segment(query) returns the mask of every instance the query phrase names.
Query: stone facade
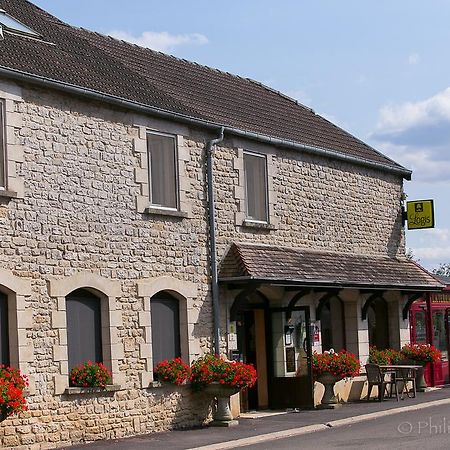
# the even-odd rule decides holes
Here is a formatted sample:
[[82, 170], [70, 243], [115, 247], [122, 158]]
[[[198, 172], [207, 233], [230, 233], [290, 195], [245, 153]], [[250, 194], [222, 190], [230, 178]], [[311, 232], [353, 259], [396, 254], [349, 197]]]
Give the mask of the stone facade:
[[[12, 362], [30, 376], [29, 411], [0, 424], [1, 447], [46, 448], [105, 438], [112, 438], [199, 424], [207, 418], [209, 400], [184, 388], [177, 390], [153, 385], [150, 318], [150, 297], [160, 290], [169, 290], [180, 300], [183, 359], [191, 360], [211, 349], [212, 323], [206, 213], [205, 141], [216, 136], [182, 125], [111, 108], [58, 93], [4, 82], [0, 86], [0, 98], [7, 100], [7, 154], [11, 189], [18, 195], [0, 195], [0, 290], [8, 296], [10, 315]], [[402, 177], [347, 163], [257, 144], [228, 136], [214, 154], [219, 261], [233, 240], [371, 255], [404, 255], [404, 248], [400, 212]], [[118, 390], [101, 394], [68, 394], [67, 336], [65, 321], [65, 295], [82, 286], [96, 292], [102, 300], [103, 327], [107, 329], [103, 345]], [[147, 208], [148, 182], [145, 140], [146, 129], [177, 135], [181, 215], [165, 215]], [[243, 148], [268, 155], [270, 226], [246, 223], [242, 155]], [[224, 292], [223, 322], [226, 327], [228, 293]]]

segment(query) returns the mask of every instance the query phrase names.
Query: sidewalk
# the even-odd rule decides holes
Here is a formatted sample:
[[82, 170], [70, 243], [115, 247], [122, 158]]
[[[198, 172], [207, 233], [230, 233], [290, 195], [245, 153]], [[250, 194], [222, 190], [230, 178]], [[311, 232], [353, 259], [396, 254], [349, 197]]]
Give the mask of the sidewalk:
[[[260, 418], [239, 418], [239, 426], [228, 428], [220, 428], [206, 427], [198, 429], [174, 431], [162, 433], [157, 433], [117, 440], [101, 441], [90, 444], [74, 446], [70, 449], [141, 450], [146, 449], [190, 449], [207, 446], [211, 449], [236, 448], [253, 442], [253, 438], [264, 441], [269, 441], [290, 435], [298, 435], [321, 430], [331, 426], [339, 426], [354, 422], [374, 419], [378, 416], [400, 413], [406, 410], [426, 408], [436, 402], [450, 404], [450, 388], [443, 388], [424, 393], [418, 393], [416, 398], [408, 398], [398, 402], [393, 398], [380, 403], [376, 401], [345, 404], [341, 407], [334, 410], [309, 410], [276, 414], [270, 414]], [[224, 443], [251, 438], [247, 441], [235, 442], [227, 445]]]

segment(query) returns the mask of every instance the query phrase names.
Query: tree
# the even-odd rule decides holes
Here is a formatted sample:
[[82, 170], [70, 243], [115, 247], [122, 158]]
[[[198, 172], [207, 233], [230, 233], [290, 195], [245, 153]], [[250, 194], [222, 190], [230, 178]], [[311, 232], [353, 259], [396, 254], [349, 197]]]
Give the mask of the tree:
[[449, 276], [450, 278], [450, 263], [445, 263], [447, 264], [441, 263], [439, 267], [432, 270], [433, 273], [437, 275], [445, 276]]

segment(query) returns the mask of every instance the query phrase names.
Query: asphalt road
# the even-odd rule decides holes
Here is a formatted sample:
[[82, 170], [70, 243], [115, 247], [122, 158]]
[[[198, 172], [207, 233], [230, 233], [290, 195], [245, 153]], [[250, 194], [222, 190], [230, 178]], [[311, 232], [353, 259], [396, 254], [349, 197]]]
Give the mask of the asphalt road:
[[326, 449], [349, 449], [392, 450], [403, 449], [414, 450], [450, 449], [450, 405], [443, 405], [391, 416], [384, 417], [351, 425], [333, 428], [297, 437], [272, 441], [250, 446], [240, 447], [244, 450], [255, 449], [274, 449], [278, 450], [289, 449], [313, 449], [317, 450]]

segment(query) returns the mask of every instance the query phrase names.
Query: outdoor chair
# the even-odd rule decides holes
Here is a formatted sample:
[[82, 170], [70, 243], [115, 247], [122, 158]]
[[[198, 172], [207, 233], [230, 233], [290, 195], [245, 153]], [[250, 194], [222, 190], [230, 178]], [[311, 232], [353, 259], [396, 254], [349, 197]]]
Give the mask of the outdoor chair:
[[[400, 393], [401, 391], [402, 395], [404, 390], [407, 396], [412, 398], [416, 397], [416, 371], [410, 368], [397, 368], [396, 371], [396, 383], [401, 385]], [[408, 382], [411, 382], [412, 387], [410, 389], [408, 386]]]
[[[368, 388], [367, 399], [369, 402], [371, 393], [373, 385], [378, 387], [378, 400], [382, 401], [386, 393], [387, 393], [389, 397], [392, 397], [393, 391], [395, 391], [397, 401], [399, 401], [399, 396], [398, 392], [396, 376], [395, 372], [387, 372], [383, 373], [379, 365], [375, 364], [366, 364], [365, 366], [366, 374], [368, 382]], [[390, 389], [388, 391], [388, 385]]]

